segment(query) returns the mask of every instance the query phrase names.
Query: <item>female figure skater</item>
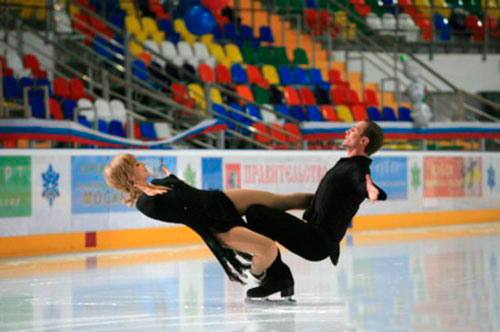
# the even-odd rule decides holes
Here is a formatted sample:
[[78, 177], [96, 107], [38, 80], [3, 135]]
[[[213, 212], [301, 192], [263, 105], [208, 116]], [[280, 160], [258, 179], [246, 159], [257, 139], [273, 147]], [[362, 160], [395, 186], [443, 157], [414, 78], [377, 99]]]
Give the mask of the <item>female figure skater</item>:
[[282, 262], [278, 249], [274, 241], [247, 228], [241, 217], [249, 206], [257, 204], [283, 210], [308, 208], [313, 194], [299, 193], [280, 195], [264, 191], [235, 189], [222, 191], [214, 190], [200, 190], [191, 186], [179, 179], [165, 168], [166, 178], [156, 179], [148, 184], [147, 180], [151, 175], [143, 163], [139, 162], [132, 154], [119, 154], [107, 165], [104, 172], [108, 185], [126, 194], [124, 203], [131, 207], [136, 206], [139, 211], [151, 218], [166, 222], [181, 223], [191, 228], [201, 236], [221, 264], [231, 280], [239, 281], [244, 284], [242, 271], [244, 267], [236, 257], [234, 250], [254, 255], [251, 259], [250, 275], [259, 281], [267, 274], [264, 292], [269, 295], [280, 292], [282, 297], [292, 297], [294, 282], [288, 266]]

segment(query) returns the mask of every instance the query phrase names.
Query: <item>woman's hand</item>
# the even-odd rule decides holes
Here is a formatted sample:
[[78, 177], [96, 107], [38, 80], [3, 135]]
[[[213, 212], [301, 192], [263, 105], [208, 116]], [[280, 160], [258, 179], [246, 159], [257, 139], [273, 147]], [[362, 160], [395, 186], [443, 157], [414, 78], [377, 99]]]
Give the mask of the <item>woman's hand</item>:
[[173, 189], [167, 187], [154, 185], [150, 183], [144, 184], [137, 184], [137, 183], [133, 186], [139, 189], [144, 193], [149, 196], [154, 196], [163, 194]]
[[368, 195], [369, 198], [371, 202], [373, 202], [377, 201], [379, 193], [379, 191], [373, 184], [371, 180], [370, 174], [366, 174], [366, 187]]
[[162, 168], [163, 172], [167, 175], [165, 176], [169, 176], [173, 173], [165, 166], [162, 166]]

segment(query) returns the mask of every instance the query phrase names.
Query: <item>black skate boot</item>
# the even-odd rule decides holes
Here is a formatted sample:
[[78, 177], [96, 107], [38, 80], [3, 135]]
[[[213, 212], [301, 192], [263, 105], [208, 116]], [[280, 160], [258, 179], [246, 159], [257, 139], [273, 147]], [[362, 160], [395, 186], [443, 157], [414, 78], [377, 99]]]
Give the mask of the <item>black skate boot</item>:
[[279, 252], [278, 251], [278, 256], [272, 264], [266, 271], [266, 274], [261, 283], [260, 286], [249, 289], [246, 294], [248, 300], [252, 301], [257, 300], [268, 300], [269, 296], [279, 292], [281, 297], [279, 301], [286, 301], [293, 302], [292, 297], [294, 293], [294, 282], [292, 274], [289, 268], [281, 259]]

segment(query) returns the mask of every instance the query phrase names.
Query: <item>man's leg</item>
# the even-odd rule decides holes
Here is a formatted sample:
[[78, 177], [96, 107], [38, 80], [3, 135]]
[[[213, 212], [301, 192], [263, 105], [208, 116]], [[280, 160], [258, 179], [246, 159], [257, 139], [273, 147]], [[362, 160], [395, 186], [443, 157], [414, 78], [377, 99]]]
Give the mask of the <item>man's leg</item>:
[[328, 252], [322, 236], [317, 229], [292, 215], [282, 211], [262, 205], [251, 205], [246, 212], [247, 227], [252, 230], [269, 238], [278, 242], [289, 250], [305, 259], [312, 261], [317, 261], [322, 260], [328, 257]]

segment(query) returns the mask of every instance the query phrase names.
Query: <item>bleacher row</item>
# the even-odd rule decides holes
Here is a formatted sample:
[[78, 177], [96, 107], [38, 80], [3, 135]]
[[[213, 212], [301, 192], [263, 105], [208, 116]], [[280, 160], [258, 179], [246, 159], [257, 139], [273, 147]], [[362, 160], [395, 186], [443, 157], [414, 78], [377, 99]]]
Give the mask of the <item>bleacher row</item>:
[[[306, 25], [310, 27], [312, 34], [322, 34], [329, 30], [332, 35], [350, 39], [354, 37], [356, 28], [366, 32], [366, 28], [360, 23], [364, 21], [368, 27], [383, 35], [400, 36], [410, 42], [423, 41], [430, 41], [434, 39], [444, 41], [452, 40], [454, 35], [458, 38], [470, 38], [475, 41], [483, 41], [487, 30], [490, 38], [500, 38], [500, 8], [496, 0], [482, 0], [481, 3], [475, 0], [457, 1], [434, 0], [431, 4], [430, 0], [385, 0], [381, 1], [371, 0], [344, 0], [335, 3], [327, 0], [306, 0], [279, 0], [275, 2], [279, 11], [303, 14]], [[359, 21], [350, 22], [346, 14], [345, 8], [359, 17]], [[336, 11], [331, 16], [329, 10]]]
[[[170, 80], [160, 74], [164, 73], [185, 82], [169, 82], [175, 92], [173, 98], [191, 107], [197, 101], [203, 109], [205, 106], [204, 89], [197, 84], [191, 84], [188, 77], [184, 77], [170, 64], [153, 54], [159, 54], [170, 60], [178, 67], [183, 67], [185, 71], [198, 75], [202, 82], [211, 83], [234, 84], [235, 91], [240, 97], [259, 104], [268, 104], [270, 91], [261, 91], [278, 84], [278, 91], [285, 95], [285, 99], [275, 98], [273, 103], [280, 104], [313, 106], [309, 103], [345, 105], [344, 98], [338, 96], [349, 93], [355, 101], [346, 104], [363, 104], [355, 91], [343, 91], [339, 88], [330, 90], [330, 83], [343, 85], [348, 83], [341, 80], [342, 73], [334, 69], [329, 72], [329, 82], [323, 80], [320, 71], [316, 68], [303, 69], [299, 66], [307, 66], [309, 62], [306, 52], [300, 48], [293, 49], [293, 59], [289, 59], [287, 50], [283, 47], [263, 46], [254, 46], [265, 41], [267, 45], [272, 45], [273, 37], [266, 27], [260, 27], [261, 37], [257, 38], [251, 33], [241, 34], [241, 31], [253, 31], [253, 29], [243, 25], [239, 31], [235, 31], [234, 25], [227, 23], [220, 29], [225, 32], [221, 37], [228, 42], [224, 45], [213, 41], [217, 38], [210, 34], [199, 37], [200, 41], [196, 41], [196, 36], [189, 34], [182, 19], [172, 21], [165, 19], [157, 20], [157, 26], [154, 19], [150, 17], [139, 18], [126, 16], [122, 26], [145, 43], [146, 51], [139, 43], [136, 49], [132, 43], [130, 49], [139, 59], [134, 62], [136, 76], [145, 80], [151, 76], [156, 76], [162, 81]], [[313, 97], [306, 102], [297, 98], [297, 93], [311, 93], [309, 88], [299, 88], [299, 92], [287, 85], [308, 85], [320, 95], [327, 95], [319, 101]], [[177, 35], [187, 40], [175, 43], [170, 40], [162, 40], [165, 36], [169, 37], [173, 30], [161, 30], [161, 26], [175, 27]], [[113, 57], [109, 51], [113, 46], [103, 47], [101, 42], [94, 45], [97, 52], [106, 57]], [[216, 90], [212, 94], [215, 103], [225, 102]], [[379, 102], [369, 105], [379, 108]], [[252, 85], [245, 88], [243, 84]], [[147, 49], [153, 50], [152, 55]], [[330, 100], [334, 94], [335, 100]]]
[[[182, 19], [172, 20], [165, 18], [134, 16], [139, 14], [129, 2], [120, 2], [119, 6], [107, 4], [106, 13], [116, 26], [124, 28], [135, 36], [140, 43], [131, 43], [129, 51], [138, 58], [134, 61], [134, 73], [137, 78], [147, 81], [152, 76], [169, 83], [173, 99], [182, 104], [191, 108], [197, 103], [206, 116], [210, 114], [206, 107], [205, 89], [201, 84], [193, 83], [191, 78], [180, 74], [179, 67], [198, 76], [202, 83], [219, 83], [232, 90], [241, 98], [236, 104], [233, 98], [213, 87], [210, 88], [210, 97], [213, 104], [213, 113], [225, 120], [229, 118], [246, 126], [259, 126], [259, 120], [264, 122], [263, 130], [270, 130], [270, 124], [290, 127], [289, 121], [276, 122], [281, 116], [294, 118], [298, 121], [355, 121], [365, 119], [396, 121], [410, 121], [408, 106], [396, 108], [393, 100], [386, 100], [382, 106], [376, 86], [362, 90], [359, 82], [347, 82], [345, 73], [338, 69], [328, 70], [328, 81], [323, 80], [320, 69], [310, 67], [306, 51], [298, 48], [291, 51], [281, 47], [274, 47], [272, 31], [267, 26], [259, 27], [260, 37], [254, 37], [252, 28], [242, 25], [238, 31], [232, 23], [223, 21], [220, 29], [221, 35], [210, 34], [199, 37], [190, 34]], [[125, 51], [108, 42], [104, 36], [115, 37], [114, 30], [95, 17], [72, 9], [74, 28], [86, 35], [88, 44], [92, 45], [97, 53], [116, 62], [114, 51], [122, 55]], [[49, 108], [57, 110], [57, 102], [62, 106], [62, 117], [70, 118], [71, 103], [65, 102], [67, 98], [59, 93], [59, 79], [54, 79], [54, 95], [50, 96]], [[121, 136], [126, 131], [110, 127], [105, 118], [99, 118], [102, 112], [97, 114], [97, 119], [78, 117], [79, 122], [88, 126], [90, 121], [97, 120], [97, 129]], [[34, 115], [41, 117], [45, 114], [44, 105], [33, 91], [29, 97]], [[235, 128], [234, 122], [228, 121], [228, 126], [245, 134], [251, 134], [246, 128]], [[79, 1], [89, 8], [99, 10], [91, 2]], [[20, 79], [21, 88], [32, 83], [26, 79]], [[167, 63], [153, 53], [159, 54], [172, 61]], [[178, 80], [169, 82], [163, 73]], [[48, 84], [38, 79], [33, 84]], [[180, 39], [177, 43], [163, 38]], [[246, 117], [230, 109], [245, 113]], [[220, 107], [216, 105], [229, 105], [230, 108]], [[149, 137], [153, 136], [142, 134], [137, 137]], [[94, 30], [100, 32], [102, 36], [95, 34]], [[274, 113], [264, 110], [272, 108]], [[294, 54], [290, 59], [287, 54]], [[142, 41], [147, 48], [142, 47]]]
[[[121, 137], [126, 137], [127, 123], [127, 111], [122, 101], [115, 99], [108, 102], [100, 97], [92, 101], [93, 97], [86, 95], [84, 83], [78, 78], [67, 79], [60, 77], [55, 77], [52, 81], [47, 78], [47, 71], [41, 68], [37, 57], [32, 54], [24, 54], [22, 61], [15, 51], [6, 49], [6, 58], [0, 55], [0, 65], [2, 70], [3, 96], [6, 101], [21, 104], [26, 92], [32, 116], [36, 118], [62, 120], [75, 120], [89, 128], [95, 128], [101, 132]], [[135, 138], [152, 139], [171, 137], [170, 128], [166, 123], [135, 122]]]

